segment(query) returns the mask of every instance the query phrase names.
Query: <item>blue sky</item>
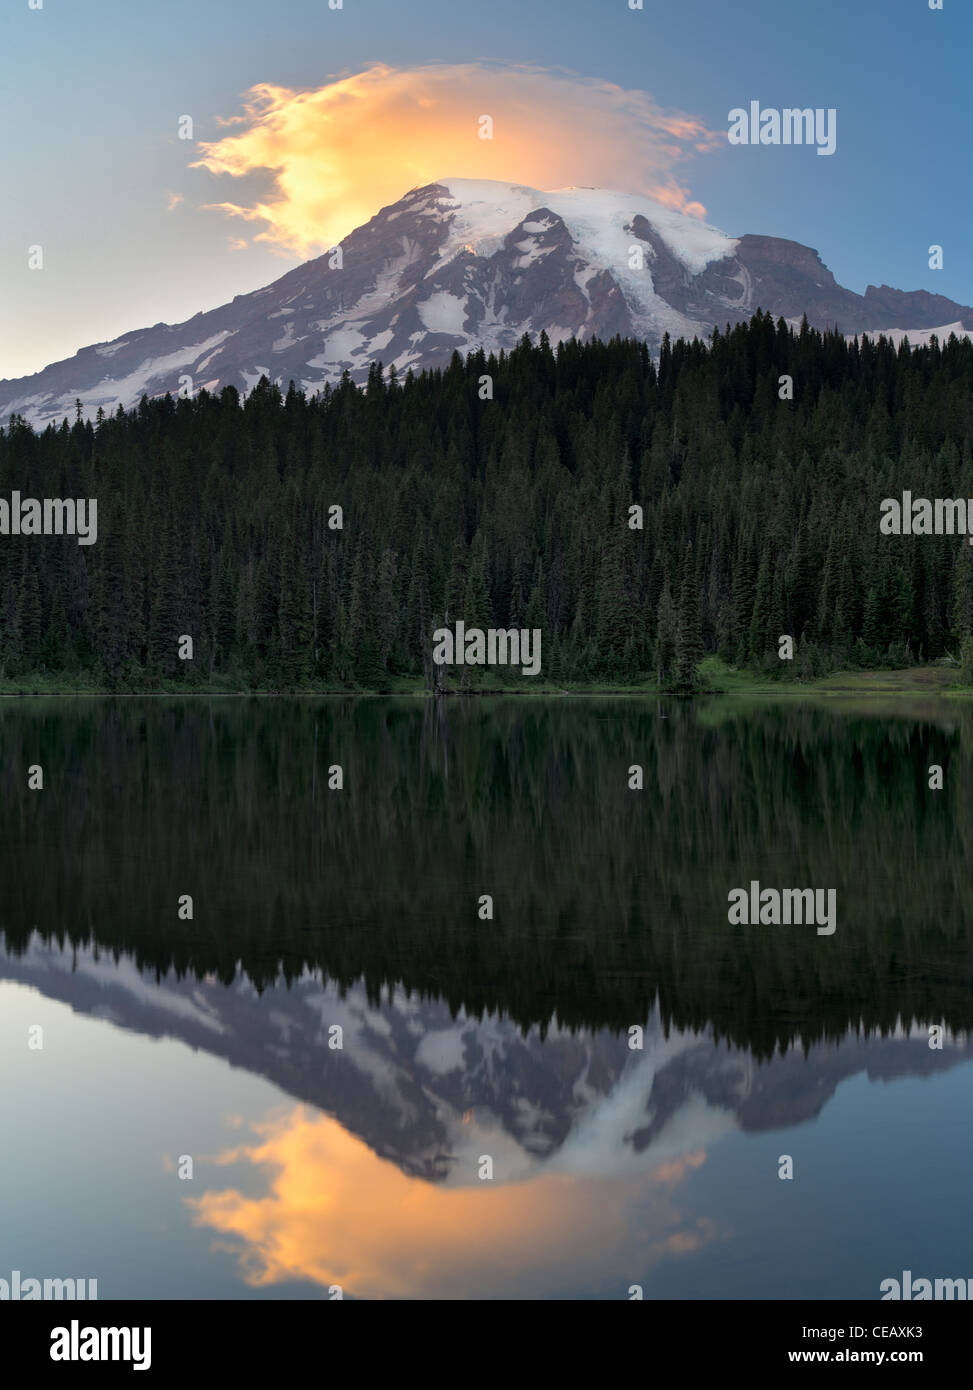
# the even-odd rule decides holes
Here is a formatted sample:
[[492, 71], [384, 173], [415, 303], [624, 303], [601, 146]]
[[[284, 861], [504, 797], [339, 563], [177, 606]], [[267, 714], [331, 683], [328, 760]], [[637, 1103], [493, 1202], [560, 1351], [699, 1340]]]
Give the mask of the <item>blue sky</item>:
[[[711, 130], [726, 131], [728, 110], [758, 99], [764, 107], [836, 107], [837, 152], [822, 158], [812, 148], [719, 147], [680, 163], [677, 177], [706, 209], [706, 220], [735, 235], [750, 231], [792, 238], [817, 248], [840, 282], [861, 293], [868, 282], [931, 290], [973, 304], [969, 159], [973, 17], [968, 0], [943, 0], [942, 12], [930, 11], [927, 0], [815, 0], [806, 4], [751, 0], [733, 7], [722, 0], [646, 0], [643, 11], [631, 11], [627, 0], [491, 0], [490, 4], [459, 0], [345, 0], [339, 12], [322, 0], [213, 0], [143, 5], [127, 0], [45, 0], [40, 11], [11, 0], [0, 14], [0, 50], [5, 56], [2, 165], [4, 215], [0, 222], [0, 377], [29, 373], [84, 346], [157, 321], [176, 322], [269, 282], [302, 259], [294, 251], [253, 241], [254, 229], [201, 206], [260, 192], [260, 176], [235, 179], [188, 167], [198, 151], [174, 136], [179, 115], [192, 114], [197, 139], [215, 141], [228, 132], [216, 120], [241, 113], [243, 93], [259, 82], [304, 91], [378, 61], [396, 69], [439, 63], [525, 64], [560, 69], [646, 93], [661, 109], [695, 117]], [[44, 271], [27, 270], [27, 246], [44, 247]], [[944, 246], [944, 269], [928, 269], [928, 246]], [[232, 236], [247, 244], [229, 251]], [[170, 194], [182, 200], [168, 212]]]

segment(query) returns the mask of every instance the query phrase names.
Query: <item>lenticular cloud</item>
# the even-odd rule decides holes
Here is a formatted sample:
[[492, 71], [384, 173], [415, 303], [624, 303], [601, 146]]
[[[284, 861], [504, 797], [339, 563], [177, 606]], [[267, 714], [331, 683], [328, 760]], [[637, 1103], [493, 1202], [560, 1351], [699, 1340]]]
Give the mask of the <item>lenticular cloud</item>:
[[484, 64], [436, 65], [399, 70], [378, 64], [305, 92], [262, 83], [247, 92], [242, 114], [220, 121], [233, 131], [215, 141], [199, 143], [203, 154], [194, 164], [222, 176], [264, 175], [268, 180], [263, 197], [208, 205], [257, 225], [255, 239], [304, 256], [322, 251], [411, 188], [449, 174], [520, 182], [544, 189], [583, 184], [643, 193], [691, 215], [703, 218], [706, 208], [692, 199], [677, 168], [695, 153], [711, 149], [726, 138], [685, 113], [663, 111], [647, 94], [566, 72], [527, 67], [494, 67]]

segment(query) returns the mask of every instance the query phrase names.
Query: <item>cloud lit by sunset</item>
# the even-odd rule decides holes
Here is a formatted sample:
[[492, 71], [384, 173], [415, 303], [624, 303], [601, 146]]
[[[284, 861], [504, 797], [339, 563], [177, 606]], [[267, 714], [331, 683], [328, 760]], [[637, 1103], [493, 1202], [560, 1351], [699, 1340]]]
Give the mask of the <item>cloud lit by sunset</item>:
[[610, 1250], [609, 1265], [625, 1247], [632, 1270], [691, 1253], [720, 1236], [708, 1218], [683, 1214], [673, 1202], [674, 1190], [706, 1160], [701, 1150], [645, 1171], [613, 1179], [540, 1171], [521, 1181], [477, 1182], [473, 1157], [468, 1162], [469, 1181], [464, 1185], [437, 1184], [402, 1172], [331, 1118], [298, 1107], [279, 1119], [259, 1126], [259, 1140], [218, 1156], [216, 1163], [249, 1165], [262, 1171], [269, 1185], [264, 1196], [249, 1196], [237, 1190], [212, 1190], [188, 1201], [197, 1225], [212, 1229], [238, 1253], [245, 1281], [256, 1288], [302, 1278], [323, 1286], [340, 1285], [348, 1295], [371, 1298], [481, 1296], [499, 1280], [515, 1296], [558, 1289], [565, 1269], [584, 1265], [598, 1275], [599, 1250]]
[[[550, 189], [573, 185], [598, 186], [645, 194], [693, 216], [703, 217], [706, 209], [692, 199], [679, 168], [694, 153], [711, 149], [726, 138], [685, 113], [664, 111], [645, 93], [564, 72], [525, 66], [497, 68], [482, 64], [444, 64], [405, 69], [376, 64], [361, 72], [338, 78], [315, 90], [297, 91], [265, 83], [247, 93], [243, 114], [222, 121], [234, 131], [213, 142], [200, 142], [202, 155], [194, 164], [220, 176], [262, 175], [270, 181], [263, 197], [209, 204], [259, 227], [254, 239], [306, 257], [328, 248], [411, 188], [448, 176], [502, 180]], [[482, 116], [492, 117], [493, 138], [480, 138]]]

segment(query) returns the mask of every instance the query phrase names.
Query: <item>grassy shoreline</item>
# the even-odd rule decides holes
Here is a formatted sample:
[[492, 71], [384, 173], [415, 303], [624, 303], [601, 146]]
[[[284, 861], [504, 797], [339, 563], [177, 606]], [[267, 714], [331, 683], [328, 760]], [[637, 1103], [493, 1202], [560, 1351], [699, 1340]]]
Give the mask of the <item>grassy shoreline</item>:
[[[809, 695], [932, 695], [945, 697], [973, 695], [973, 686], [962, 685], [958, 668], [931, 665], [891, 670], [836, 672], [804, 682], [792, 677], [773, 680], [728, 666], [717, 657], [707, 657], [700, 666], [701, 685], [693, 696], [734, 695], [763, 695], [805, 697]], [[0, 697], [83, 696], [140, 698], [185, 696], [224, 697], [372, 697], [409, 696], [428, 698], [433, 694], [418, 680], [395, 678], [380, 690], [338, 685], [284, 690], [269, 688], [249, 689], [222, 678], [202, 685], [130, 689], [110, 688], [81, 676], [57, 673], [0, 679]], [[660, 696], [671, 695], [652, 680], [623, 684], [556, 682], [525, 678], [520, 683], [487, 684], [480, 681], [469, 687], [449, 686], [440, 691], [444, 697], [463, 698], [504, 695], [525, 696]]]

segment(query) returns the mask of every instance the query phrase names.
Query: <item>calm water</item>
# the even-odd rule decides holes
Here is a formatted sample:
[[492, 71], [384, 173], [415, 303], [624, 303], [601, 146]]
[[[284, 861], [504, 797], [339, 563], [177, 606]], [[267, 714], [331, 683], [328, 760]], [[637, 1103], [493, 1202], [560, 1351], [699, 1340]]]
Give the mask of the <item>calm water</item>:
[[[973, 1143], [973, 909], [973, 707], [962, 704], [506, 698], [502, 700], [4, 700], [0, 706], [0, 1276], [98, 1278], [99, 1297], [246, 1298], [408, 1297], [625, 1298], [636, 1283], [648, 1298], [877, 1298], [884, 1277], [973, 1277], [969, 1167]], [[726, 894], [754, 879], [764, 887], [835, 888], [838, 927], [730, 925]], [[28, 766], [41, 765], [44, 790], [28, 790]], [[929, 1048], [929, 1024], [945, 1025], [943, 1048]], [[644, 767], [644, 790], [628, 789], [631, 764]], [[943, 790], [928, 789], [929, 765], [943, 766]], [[192, 895], [193, 920], [179, 920], [180, 895]], [[793, 1180], [777, 1177], [782, 1155], [792, 1158]], [[493, 920], [478, 915], [483, 894], [493, 898]]]

